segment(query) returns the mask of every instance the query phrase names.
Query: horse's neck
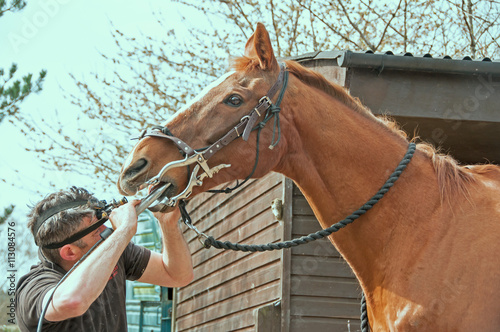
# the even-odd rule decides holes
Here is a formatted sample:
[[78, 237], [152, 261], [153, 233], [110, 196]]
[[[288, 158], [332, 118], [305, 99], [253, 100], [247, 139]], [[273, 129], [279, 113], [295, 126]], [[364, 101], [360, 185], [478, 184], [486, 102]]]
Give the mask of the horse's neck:
[[[341, 220], [360, 207], [379, 190], [402, 159], [408, 147], [407, 141], [367, 116], [363, 115], [326, 95], [320, 95], [309, 101], [305, 99], [287, 107], [290, 117], [283, 121], [284, 126], [293, 124], [296, 130], [282, 130], [287, 133], [294, 132], [299, 134], [286, 137], [288, 151], [285, 155], [286, 161], [281, 163], [283, 167], [280, 171], [295, 181], [305, 196], [323, 228], [327, 227]], [[409, 204], [414, 194], [410, 182], [419, 181], [415, 176], [434, 172], [428, 159], [417, 152], [404, 173], [382, 200], [368, 213], [337, 233], [332, 234], [331, 239], [350, 264], [362, 282], [372, 278], [382, 266], [387, 254], [392, 255], [387, 249], [388, 240], [395, 244], [399, 241], [393, 237], [401, 232], [396, 228], [401, 227], [399, 217], [407, 213], [406, 222], [416, 222], [416, 210]], [[404, 211], [410, 208], [414, 211]]]
[[282, 130], [287, 133], [296, 131], [297, 135], [286, 138], [288, 150], [284, 156], [288, 161], [280, 163], [284, 166], [283, 173], [294, 180], [309, 200], [322, 226], [329, 226], [339, 218], [344, 217], [365, 203], [384, 183], [406, 153], [408, 142], [385, 128], [375, 120], [363, 115], [328, 96], [320, 96], [315, 98], [313, 109], [304, 108], [298, 105], [287, 108], [292, 114], [294, 130]]

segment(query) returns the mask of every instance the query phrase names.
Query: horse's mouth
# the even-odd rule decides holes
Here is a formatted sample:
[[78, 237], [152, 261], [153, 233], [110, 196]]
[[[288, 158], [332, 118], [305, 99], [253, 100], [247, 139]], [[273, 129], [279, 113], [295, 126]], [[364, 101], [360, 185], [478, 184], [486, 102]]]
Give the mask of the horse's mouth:
[[[154, 185], [149, 185], [148, 188], [148, 195], [152, 193], [155, 190], [164, 186], [168, 186], [168, 188], [158, 197], [157, 201], [161, 201], [165, 198], [169, 198], [174, 196], [175, 194], [175, 189], [176, 187], [172, 182], [168, 181], [160, 181], [158, 184]], [[147, 184], [143, 184], [140, 188], [141, 188]]]

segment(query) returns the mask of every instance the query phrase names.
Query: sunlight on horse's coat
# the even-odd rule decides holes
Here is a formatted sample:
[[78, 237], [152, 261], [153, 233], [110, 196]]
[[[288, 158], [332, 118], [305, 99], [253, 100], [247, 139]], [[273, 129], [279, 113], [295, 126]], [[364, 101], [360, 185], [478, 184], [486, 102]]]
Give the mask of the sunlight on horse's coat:
[[181, 114], [188, 109], [195, 103], [203, 99], [210, 91], [211, 90], [215, 87], [219, 85], [229, 77], [235, 73], [234, 71], [231, 71], [226, 73], [222, 76], [215, 80], [210, 84], [205, 87], [196, 97], [191, 100], [177, 112], [177, 114]]
[[[357, 220], [329, 238], [352, 268], [366, 296], [369, 320], [373, 331], [498, 331], [500, 324], [500, 259], [498, 254], [500, 250], [500, 167], [493, 165], [462, 167], [450, 156], [439, 154], [431, 145], [419, 143], [413, 158], [397, 182], [376, 206]], [[321, 75], [292, 61], [285, 61], [289, 72], [289, 81], [279, 112], [281, 139], [274, 149], [268, 149], [274, 133], [272, 123], [263, 127], [259, 143], [261, 155], [253, 177], [258, 178], [272, 171], [281, 173], [293, 180], [303, 193], [322, 227], [328, 227], [356, 210], [377, 192], [404, 155], [409, 143], [405, 134], [391, 121], [377, 118], [343, 88], [328, 81]], [[263, 25], [259, 24], [245, 46], [245, 55], [232, 61], [234, 71], [220, 78], [167, 124], [173, 134], [195, 148], [206, 146], [222, 137], [245, 117], [276, 81], [281, 69], [274, 55], [269, 35]], [[159, 138], [149, 137], [140, 141], [125, 163], [117, 185], [123, 194], [131, 194], [166, 164], [179, 158], [178, 148]], [[193, 190], [194, 195], [226, 182], [245, 178], [254, 166], [247, 160], [255, 157], [257, 132], [253, 131], [247, 141], [234, 140], [212, 156], [208, 162], [211, 167], [225, 163], [232, 165]], [[188, 174], [185, 168], [178, 168], [166, 175], [164, 181], [172, 183], [178, 192], [185, 188]], [[244, 101], [235, 107], [223, 102], [233, 93]]]

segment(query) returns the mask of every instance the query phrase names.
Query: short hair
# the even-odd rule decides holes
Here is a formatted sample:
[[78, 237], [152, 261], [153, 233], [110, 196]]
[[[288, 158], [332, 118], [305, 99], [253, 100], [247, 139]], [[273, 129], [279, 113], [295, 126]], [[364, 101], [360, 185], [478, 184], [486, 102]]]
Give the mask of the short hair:
[[[28, 225], [36, 242], [40, 247], [44, 256], [54, 263], [60, 263], [61, 257], [58, 249], [52, 249], [42, 248], [46, 245], [63, 241], [78, 231], [84, 217], [92, 217], [95, 211], [87, 206], [80, 206], [59, 212], [47, 219], [40, 227], [36, 235], [34, 228], [37, 220], [43, 213], [49, 209], [64, 203], [82, 200], [96, 199], [93, 194], [82, 188], [73, 186], [68, 189], [58, 191], [47, 196], [31, 208], [31, 212], [28, 215], [29, 220]], [[81, 248], [85, 247], [84, 243], [81, 239], [71, 243]]]

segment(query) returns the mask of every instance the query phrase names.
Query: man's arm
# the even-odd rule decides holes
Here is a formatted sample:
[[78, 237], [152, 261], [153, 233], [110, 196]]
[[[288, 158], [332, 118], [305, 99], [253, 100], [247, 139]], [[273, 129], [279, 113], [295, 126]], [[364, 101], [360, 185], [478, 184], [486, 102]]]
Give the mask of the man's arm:
[[184, 286], [193, 280], [193, 269], [190, 251], [184, 238], [178, 223], [180, 217], [180, 213], [178, 209], [169, 213], [156, 213], [153, 215], [158, 219], [162, 234], [162, 254], [152, 252], [149, 262], [142, 276], [137, 281], [168, 287], [179, 287]]
[[[137, 215], [135, 211], [135, 206], [141, 201], [134, 201], [114, 210], [109, 217], [115, 231], [104, 241], [78, 266], [71, 273], [56, 290], [46, 313], [45, 318], [50, 321], [61, 321], [70, 318], [79, 316], [85, 313], [91, 305], [103, 291], [115, 266], [123, 252], [131, 240], [137, 229]], [[52, 292], [52, 289], [44, 296], [43, 307], [46, 304]]]

